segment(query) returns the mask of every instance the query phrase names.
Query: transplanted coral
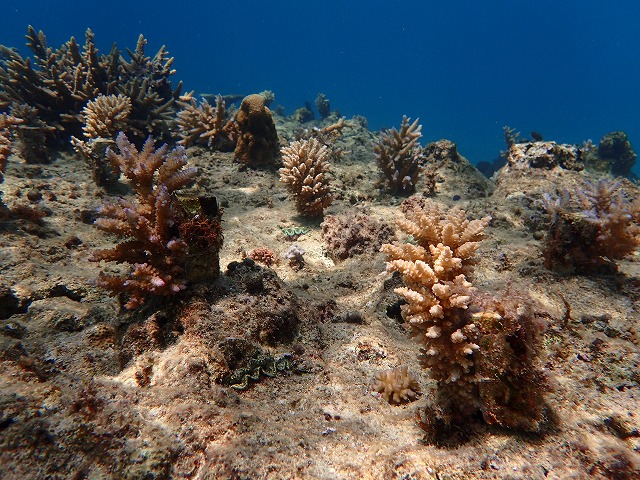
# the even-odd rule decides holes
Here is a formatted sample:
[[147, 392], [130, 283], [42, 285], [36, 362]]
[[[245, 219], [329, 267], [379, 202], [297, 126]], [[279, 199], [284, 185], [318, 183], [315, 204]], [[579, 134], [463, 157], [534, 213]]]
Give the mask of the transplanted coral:
[[312, 217], [321, 216], [325, 208], [329, 206], [333, 199], [330, 191], [328, 174], [329, 168], [328, 158], [329, 152], [327, 146], [323, 145], [314, 137], [309, 140], [295, 141], [288, 146], [282, 148], [282, 153], [284, 166], [280, 170], [280, 181], [285, 183], [294, 196], [297, 210], [302, 215]]
[[92, 257], [92, 261], [106, 260], [133, 265], [133, 271], [122, 277], [100, 273], [97, 285], [117, 293], [125, 292], [128, 296], [125, 308], [132, 309], [144, 304], [147, 295], [174, 295], [186, 287], [185, 266], [189, 245], [180, 237], [178, 205], [173, 193], [194, 181], [196, 168], [184, 168], [188, 162], [181, 146], [169, 152], [166, 145], [155, 150], [152, 138], [148, 139], [140, 152], [122, 133], [115, 139], [119, 152], [109, 149], [107, 155], [118, 172], [124, 174], [129, 180], [136, 199], [120, 198], [99, 208], [99, 217], [94, 224], [99, 228], [127, 239], [111, 249], [97, 251]]
[[422, 154], [422, 149], [418, 141], [422, 136], [421, 132], [422, 126], [418, 124], [419, 118], [411, 124], [409, 118], [404, 115], [399, 132], [395, 128], [381, 133], [373, 148], [378, 165], [384, 176], [387, 188], [395, 194], [411, 195], [415, 190], [420, 168], [419, 164]]
[[130, 98], [123, 95], [100, 95], [94, 100], [90, 100], [83, 109], [84, 122], [83, 131], [85, 140], [74, 137], [71, 138], [71, 142], [77, 152], [82, 156], [92, 169], [94, 180], [99, 186], [108, 186], [118, 181], [106, 157], [107, 148], [114, 145], [114, 141], [118, 132], [125, 130], [132, 107]]
[[[468, 221], [463, 210], [455, 208], [445, 212], [439, 204], [428, 202], [421, 208], [408, 209], [397, 222], [399, 227], [413, 239], [412, 243], [384, 244], [381, 250], [388, 255], [388, 270], [402, 273], [405, 286], [394, 290], [408, 302], [401, 306], [402, 316], [422, 345], [420, 363], [429, 370], [429, 376], [437, 382], [436, 410], [449, 421], [459, 421], [480, 409], [487, 422], [513, 428], [537, 430], [541, 421], [541, 377], [534, 365], [535, 353], [533, 315], [526, 306], [527, 302], [516, 295], [505, 295], [504, 299], [485, 294], [478, 294], [467, 277], [471, 274], [476, 252], [490, 218]], [[431, 428], [436, 424], [437, 415], [433, 413], [427, 422]]]
[[374, 390], [381, 394], [384, 399], [390, 403], [397, 404], [413, 401], [420, 391], [420, 386], [415, 376], [408, 371], [408, 367], [402, 366], [383, 371], [377, 372], [375, 378]]
[[259, 94], [252, 94], [243, 99], [240, 108], [234, 117], [239, 131], [239, 135], [234, 153], [235, 158], [245, 165], [253, 167], [273, 164], [278, 155], [278, 139], [275, 125], [270, 110], [265, 104], [265, 97]]
[[[582, 189], [576, 189], [574, 193], [566, 192], [559, 200], [547, 195], [544, 201], [546, 209], [551, 216], [550, 225], [544, 246], [545, 263], [547, 267], [559, 270], [582, 272], [594, 271], [617, 271], [615, 261], [632, 254], [640, 245], [640, 201], [626, 193], [622, 180], [613, 180], [601, 179], [596, 183], [586, 182]], [[579, 210], [572, 209], [572, 201], [578, 205]], [[628, 184], [629, 189], [633, 189], [632, 185]]]
[[397, 224], [406, 234], [411, 235], [416, 243], [384, 244], [381, 250], [388, 255], [387, 271], [398, 271], [402, 274], [405, 286], [394, 290], [408, 302], [401, 307], [403, 317], [413, 332], [423, 344], [421, 363], [429, 369], [430, 376], [437, 381], [440, 389], [448, 392], [450, 398], [457, 399], [462, 409], [475, 406], [477, 376], [474, 369], [474, 354], [479, 348], [477, 341], [479, 331], [467, 311], [472, 299], [473, 287], [466, 276], [490, 218], [468, 221], [463, 210], [456, 208], [444, 213], [439, 204], [428, 202], [422, 210], [411, 210], [397, 220]]
[[230, 127], [224, 100], [221, 95], [217, 95], [215, 106], [211, 105], [205, 98], [198, 105], [195, 99], [189, 96], [181, 103], [185, 106], [177, 115], [177, 121], [181, 138], [178, 143], [183, 146], [198, 145], [205, 145], [211, 148], [225, 150], [234, 147], [234, 142], [231, 138], [229, 131]]

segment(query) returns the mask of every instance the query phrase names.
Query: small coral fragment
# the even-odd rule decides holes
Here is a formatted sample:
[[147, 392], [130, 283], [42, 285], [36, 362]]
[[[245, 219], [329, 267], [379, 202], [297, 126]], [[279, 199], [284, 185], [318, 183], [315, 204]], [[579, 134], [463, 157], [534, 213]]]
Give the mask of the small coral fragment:
[[416, 397], [420, 390], [419, 384], [416, 378], [408, 371], [408, 367], [402, 366], [383, 371], [377, 372], [375, 376], [375, 381], [374, 390], [382, 394], [383, 398], [390, 403], [397, 404], [413, 401]]

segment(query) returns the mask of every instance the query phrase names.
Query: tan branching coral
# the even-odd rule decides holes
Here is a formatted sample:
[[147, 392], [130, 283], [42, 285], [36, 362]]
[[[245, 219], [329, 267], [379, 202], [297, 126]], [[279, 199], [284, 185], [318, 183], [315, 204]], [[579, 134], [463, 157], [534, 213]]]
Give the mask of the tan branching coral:
[[408, 195], [415, 191], [416, 182], [420, 171], [419, 164], [422, 153], [422, 148], [419, 143], [422, 126], [418, 124], [419, 118], [412, 123], [408, 117], [404, 115], [399, 132], [395, 128], [382, 132], [373, 147], [378, 165], [383, 174], [387, 188], [394, 193]]
[[173, 295], [186, 287], [184, 268], [189, 246], [179, 235], [178, 205], [173, 193], [193, 182], [196, 172], [195, 168], [184, 168], [188, 162], [181, 146], [169, 152], [166, 145], [155, 150], [152, 138], [148, 139], [140, 152], [122, 133], [115, 139], [119, 153], [109, 149], [107, 155], [117, 172], [123, 174], [128, 179], [135, 194], [135, 200], [120, 198], [115, 202], [103, 205], [98, 212], [100, 216], [95, 223], [99, 229], [127, 238], [112, 249], [98, 251], [91, 257], [92, 262], [104, 260], [133, 265], [133, 271], [123, 277], [109, 275], [101, 272], [96, 284], [115, 293], [125, 292], [129, 295], [125, 307], [132, 310], [144, 303], [147, 295]]
[[0, 183], [4, 182], [4, 174], [6, 167], [7, 159], [11, 152], [12, 142], [11, 144], [12, 132], [12, 128], [22, 122], [21, 120], [6, 114], [0, 114]]
[[71, 136], [71, 142], [75, 149], [92, 168], [94, 181], [101, 186], [108, 186], [114, 183], [117, 179], [106, 159], [106, 152], [107, 148], [114, 145], [114, 140], [118, 132], [126, 129], [132, 105], [128, 97], [121, 95], [100, 95], [94, 100], [90, 100], [83, 109], [84, 124], [83, 129], [85, 140]]
[[408, 302], [401, 307], [403, 317], [423, 345], [421, 363], [430, 370], [430, 376], [437, 381], [442, 390], [446, 390], [451, 398], [462, 398], [466, 408], [473, 407], [473, 401], [477, 395], [474, 384], [478, 381], [474, 368], [473, 355], [479, 348], [477, 343], [478, 331], [467, 310], [472, 300], [473, 286], [466, 278], [490, 217], [469, 221], [464, 211], [456, 207], [445, 213], [439, 204], [428, 201], [423, 209], [410, 210], [396, 222], [404, 232], [412, 237], [416, 244], [411, 243], [383, 245], [381, 249], [388, 257], [387, 271], [397, 271], [402, 274], [405, 286], [394, 290]]
[[191, 97], [184, 103], [184, 107], [177, 115], [177, 121], [181, 139], [178, 143], [183, 146], [198, 145], [204, 145], [216, 149], [225, 149], [233, 145], [226, 127], [228, 123], [228, 118], [224, 100], [221, 95], [217, 95], [215, 108], [205, 98], [198, 105], [195, 99]]
[[297, 210], [300, 214], [311, 217], [322, 215], [324, 209], [330, 205], [333, 199], [330, 191], [328, 174], [329, 166], [327, 159], [329, 152], [327, 146], [323, 145], [315, 137], [309, 140], [295, 141], [281, 149], [284, 167], [280, 169], [280, 181], [285, 183], [294, 196]]
[[278, 139], [275, 125], [270, 110], [265, 104], [265, 97], [259, 94], [253, 94], [244, 98], [238, 111], [235, 116], [235, 122], [239, 131], [239, 135], [234, 153], [235, 158], [244, 165], [253, 167], [273, 164], [278, 155]]
[[402, 366], [383, 371], [377, 372], [375, 378], [374, 390], [381, 394], [384, 399], [390, 403], [395, 404], [399, 404], [409, 402], [414, 400], [420, 391], [420, 386], [415, 376], [408, 371], [408, 367]]

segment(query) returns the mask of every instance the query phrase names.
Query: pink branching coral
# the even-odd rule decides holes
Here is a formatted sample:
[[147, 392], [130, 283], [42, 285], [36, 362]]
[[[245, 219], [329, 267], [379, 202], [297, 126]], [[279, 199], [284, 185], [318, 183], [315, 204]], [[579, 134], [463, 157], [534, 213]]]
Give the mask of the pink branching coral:
[[202, 100], [198, 106], [196, 100], [188, 96], [188, 102], [181, 102], [185, 106], [177, 115], [177, 121], [181, 138], [178, 143], [183, 146], [198, 145], [206, 145], [211, 148], [218, 149], [227, 149], [233, 146], [233, 142], [230, 137], [230, 132], [227, 131], [230, 127], [224, 101], [221, 95], [216, 95], [216, 106], [210, 105], [206, 99]]
[[[573, 270], [577, 272], [599, 270], [618, 270], [614, 262], [631, 254], [640, 246], [640, 202], [637, 198], [631, 199], [623, 186], [623, 180], [614, 181], [602, 179], [595, 183], [587, 182], [582, 189], [576, 189], [574, 196], [568, 192], [560, 199], [552, 199], [549, 195], [544, 198], [545, 207], [551, 216], [551, 223], [544, 247], [545, 262], [548, 268]], [[571, 200], [576, 200], [579, 207], [579, 212], [570, 212]]]
[[152, 138], [148, 139], [140, 152], [122, 133], [115, 139], [119, 154], [109, 148], [107, 157], [118, 173], [122, 173], [129, 181], [135, 196], [134, 200], [119, 198], [116, 202], [103, 205], [98, 211], [101, 217], [96, 220], [96, 227], [128, 239], [112, 249], [96, 251], [91, 261], [112, 261], [120, 263], [126, 262], [134, 266], [133, 271], [124, 277], [112, 276], [101, 272], [96, 284], [115, 293], [126, 292], [129, 297], [125, 307], [131, 310], [145, 303], [145, 295], [173, 295], [185, 288], [184, 265], [188, 250], [188, 244], [179, 237], [177, 206], [173, 193], [191, 183], [196, 175], [196, 168], [184, 168], [188, 162], [181, 146], [169, 152], [166, 144], [155, 150]]
[[422, 126], [418, 124], [419, 118], [411, 124], [409, 118], [404, 115], [400, 130], [393, 129], [383, 132], [373, 147], [377, 162], [385, 178], [387, 188], [394, 193], [409, 194], [414, 192], [420, 169], [419, 165], [422, 154], [422, 148], [419, 143]]

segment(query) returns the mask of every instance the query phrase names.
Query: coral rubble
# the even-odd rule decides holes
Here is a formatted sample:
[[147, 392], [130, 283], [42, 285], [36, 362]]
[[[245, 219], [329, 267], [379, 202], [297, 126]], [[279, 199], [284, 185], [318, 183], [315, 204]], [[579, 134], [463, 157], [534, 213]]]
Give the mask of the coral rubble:
[[394, 128], [388, 131], [382, 132], [374, 145], [374, 151], [378, 165], [384, 176], [387, 188], [394, 193], [408, 195], [415, 191], [416, 183], [420, 170], [419, 164], [422, 154], [422, 148], [419, 143], [421, 136], [422, 125], [418, 125], [419, 119], [411, 123], [409, 118], [404, 115], [399, 132]]
[[313, 137], [311, 140], [295, 141], [282, 149], [283, 162], [284, 166], [280, 170], [280, 181], [285, 183], [295, 198], [296, 208], [301, 215], [312, 217], [321, 216], [325, 208], [329, 206], [333, 200], [330, 189], [328, 176], [329, 164], [327, 160], [328, 154], [328, 148]]
[[265, 97], [259, 94], [248, 95], [243, 99], [240, 107], [235, 116], [235, 121], [239, 131], [239, 135], [234, 153], [236, 159], [243, 164], [252, 167], [273, 165], [278, 155], [278, 139], [276, 130], [270, 110], [265, 104]]
[[95, 252], [90, 260], [95, 261], [125, 262], [133, 265], [133, 271], [123, 277], [108, 275], [101, 272], [97, 284], [115, 293], [125, 292], [129, 295], [125, 307], [133, 309], [144, 303], [147, 295], [174, 295], [186, 287], [185, 264], [189, 246], [179, 235], [177, 205], [173, 193], [191, 183], [197, 171], [193, 168], [186, 168], [186, 156], [180, 147], [168, 153], [166, 144], [155, 151], [152, 138], [148, 139], [140, 152], [122, 133], [115, 139], [119, 152], [109, 149], [107, 156], [117, 170], [127, 177], [136, 196], [134, 200], [119, 198], [116, 202], [104, 204], [99, 210], [99, 217], [94, 224], [99, 228], [127, 239], [114, 248]]

